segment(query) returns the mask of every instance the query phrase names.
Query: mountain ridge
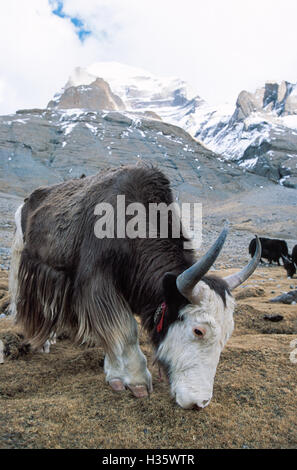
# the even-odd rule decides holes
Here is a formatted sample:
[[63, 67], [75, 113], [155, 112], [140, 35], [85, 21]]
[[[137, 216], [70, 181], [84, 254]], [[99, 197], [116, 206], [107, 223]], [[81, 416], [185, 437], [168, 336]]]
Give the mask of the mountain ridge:
[[86, 86], [91, 87], [99, 77], [108, 83], [112, 92], [122, 101], [125, 110], [134, 113], [153, 113], [153, 117], [181, 127], [212, 151], [218, 154], [220, 159], [231, 161], [243, 169], [248, 170], [291, 188], [297, 188], [297, 85], [286, 81], [278, 83], [269, 81], [254, 92], [243, 90], [238, 96], [235, 106], [228, 106], [218, 109], [208, 104], [183, 81], [175, 77], [158, 77], [143, 70], [115, 63], [96, 63], [86, 68], [77, 67], [70, 77], [58, 99], [74, 87]]

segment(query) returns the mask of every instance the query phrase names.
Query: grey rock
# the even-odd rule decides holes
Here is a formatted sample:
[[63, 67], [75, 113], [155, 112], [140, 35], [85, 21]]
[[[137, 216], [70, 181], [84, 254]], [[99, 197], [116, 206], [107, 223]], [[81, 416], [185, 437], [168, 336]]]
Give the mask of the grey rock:
[[278, 296], [272, 299], [270, 299], [270, 302], [277, 303], [291, 304], [297, 301], [297, 290], [293, 290], [295, 291], [288, 292]]

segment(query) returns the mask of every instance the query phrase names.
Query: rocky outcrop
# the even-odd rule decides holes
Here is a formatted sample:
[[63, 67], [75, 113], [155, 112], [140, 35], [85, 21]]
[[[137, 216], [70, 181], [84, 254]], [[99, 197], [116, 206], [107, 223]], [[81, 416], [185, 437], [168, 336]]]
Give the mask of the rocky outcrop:
[[264, 90], [259, 90], [254, 94], [248, 92], [244, 90], [239, 95], [237, 99], [235, 111], [232, 118], [235, 121], [241, 121], [248, 117], [252, 113], [257, 111], [262, 108], [261, 103], [263, 102], [264, 94]]
[[293, 114], [297, 114], [297, 95], [295, 95], [295, 89], [296, 85], [285, 81], [280, 82], [282, 83], [272, 82], [267, 82], [264, 87], [258, 89], [253, 93], [242, 91], [239, 95], [236, 104], [236, 108], [232, 118], [235, 121], [239, 121], [243, 120], [255, 112], [271, 115], [272, 111], [278, 116], [283, 116]]
[[121, 98], [113, 93], [108, 83], [101, 78], [96, 78], [92, 83], [88, 85], [72, 86], [68, 87], [60, 94], [55, 97], [56, 98], [48, 103], [48, 108], [69, 109], [80, 108], [78, 109], [99, 110], [124, 110], [125, 106]]
[[284, 109], [284, 114], [286, 115], [290, 115], [297, 114], [297, 86], [295, 85], [294, 89], [291, 93], [287, 98], [285, 102]]
[[223, 155], [225, 159], [235, 162], [243, 168], [291, 188], [297, 188], [297, 86], [285, 81], [280, 83], [268, 82], [254, 93], [243, 91], [239, 94], [236, 104], [236, 108], [231, 116], [220, 116], [218, 111], [208, 112], [207, 117], [203, 118], [197, 116], [196, 120], [197, 126], [195, 137], [203, 142], [212, 150]]

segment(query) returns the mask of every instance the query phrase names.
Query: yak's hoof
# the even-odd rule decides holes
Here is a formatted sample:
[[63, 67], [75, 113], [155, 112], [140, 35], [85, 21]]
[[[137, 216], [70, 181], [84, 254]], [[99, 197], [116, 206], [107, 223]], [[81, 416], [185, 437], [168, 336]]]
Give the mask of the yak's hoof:
[[38, 349], [38, 352], [42, 353], [46, 353], [46, 354], [50, 353], [50, 346], [51, 344], [49, 340], [48, 339], [40, 349]]
[[146, 386], [144, 385], [128, 385], [129, 390], [131, 391], [136, 398], [143, 398], [148, 396], [148, 391]]
[[123, 383], [120, 379], [113, 379], [109, 381], [109, 384], [113, 390], [117, 392], [124, 391], [125, 389], [125, 387]]

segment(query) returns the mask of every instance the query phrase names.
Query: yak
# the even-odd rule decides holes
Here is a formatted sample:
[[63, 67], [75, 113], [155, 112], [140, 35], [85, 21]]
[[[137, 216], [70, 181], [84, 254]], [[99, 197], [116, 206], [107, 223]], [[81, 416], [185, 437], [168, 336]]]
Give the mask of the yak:
[[[180, 407], [201, 409], [208, 405], [212, 397], [215, 374], [221, 352], [233, 330], [234, 298], [230, 292], [247, 279], [255, 270], [260, 258], [260, 244], [258, 240], [254, 257], [241, 271], [223, 278], [207, 274], [222, 249], [229, 229], [223, 228], [216, 241], [201, 259], [196, 259], [194, 249], [184, 249], [184, 242], [187, 238], [181, 228], [179, 238], [169, 233], [166, 238], [159, 236], [151, 237], [96, 237], [94, 229], [97, 220], [96, 209], [97, 203], [110, 204], [115, 208], [117, 195], [125, 195], [127, 203], [140, 203], [147, 209], [150, 203], [171, 205], [173, 197], [168, 178], [156, 167], [140, 166], [125, 166], [100, 172], [94, 175], [36, 189], [15, 213], [16, 230], [13, 246], [10, 278], [11, 298], [11, 312], [33, 350], [41, 348], [58, 332], [67, 330], [73, 339], [80, 344], [89, 343], [102, 346], [105, 350], [104, 369], [106, 380], [113, 390], [119, 392], [129, 388], [135, 397], [145, 397], [152, 392], [152, 378], [147, 366], [147, 361], [139, 346], [137, 321], [133, 315], [138, 315], [151, 340], [157, 362], [167, 375], [172, 395]], [[168, 226], [173, 223], [169, 217]]]
[[[277, 262], [279, 266], [280, 264], [279, 260], [284, 256], [288, 256], [288, 247], [286, 241], [283, 240], [260, 237], [259, 239], [261, 244], [262, 252], [261, 258], [260, 262], [263, 263], [262, 258], [268, 259], [269, 263], [272, 264], [272, 261]], [[256, 248], [256, 238], [251, 240], [249, 247], [249, 253], [253, 258]]]
[[290, 256], [282, 256], [283, 264], [284, 262], [284, 267], [287, 272], [287, 276], [292, 278], [296, 273], [297, 265], [297, 246], [296, 244], [293, 248], [292, 253]]

